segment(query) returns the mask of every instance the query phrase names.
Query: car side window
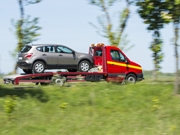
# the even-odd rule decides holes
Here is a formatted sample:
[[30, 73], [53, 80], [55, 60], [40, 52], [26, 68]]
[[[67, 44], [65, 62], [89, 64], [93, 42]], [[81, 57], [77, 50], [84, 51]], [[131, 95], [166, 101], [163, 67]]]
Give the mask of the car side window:
[[43, 47], [37, 47], [36, 49], [41, 52], [43, 52]]
[[66, 47], [62, 46], [58, 46], [57, 48], [56, 46], [56, 52], [59, 53], [67, 53], [72, 54], [74, 52], [72, 50]]
[[55, 47], [53, 46], [46, 46], [42, 47], [42, 52], [55, 53]]
[[123, 62], [125, 62], [125, 58], [123, 54], [120, 52], [116, 50], [111, 50], [110, 52], [112, 60]]

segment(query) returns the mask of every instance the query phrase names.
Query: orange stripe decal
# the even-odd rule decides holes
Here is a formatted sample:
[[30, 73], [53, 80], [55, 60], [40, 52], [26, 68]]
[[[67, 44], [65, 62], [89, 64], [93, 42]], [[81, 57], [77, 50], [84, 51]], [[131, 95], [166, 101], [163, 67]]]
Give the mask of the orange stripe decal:
[[107, 64], [113, 64], [119, 66], [132, 68], [142, 70], [142, 67], [132, 65], [128, 64], [122, 63], [117, 62], [107, 61]]

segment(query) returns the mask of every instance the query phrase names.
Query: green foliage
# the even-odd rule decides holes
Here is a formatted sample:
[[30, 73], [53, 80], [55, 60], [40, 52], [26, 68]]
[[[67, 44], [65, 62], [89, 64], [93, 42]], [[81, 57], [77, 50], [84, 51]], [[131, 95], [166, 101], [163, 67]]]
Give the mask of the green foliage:
[[166, 5], [167, 15], [170, 16], [169, 20], [173, 22], [180, 23], [180, 0], [166, 0]]
[[36, 37], [38, 37], [41, 35], [37, 32], [42, 28], [39, 26], [37, 26], [39, 20], [40, 19], [36, 18], [31, 19], [30, 16], [27, 16], [27, 18], [23, 20], [17, 20], [16, 22], [12, 21], [12, 23], [16, 31], [15, 33], [17, 40], [18, 38], [19, 44], [16, 49], [16, 52], [19, 52], [22, 48], [25, 45], [33, 42], [39, 39]]
[[16, 102], [16, 96], [12, 96], [8, 95], [5, 100], [4, 105], [4, 110], [8, 117], [9, 119], [10, 117], [14, 111], [15, 110]]
[[166, 3], [164, 1], [160, 0], [143, 0], [142, 2], [142, 0], [137, 2], [137, 6], [139, 7], [138, 12], [141, 17], [142, 18], [144, 19], [144, 23], [146, 24], [150, 24], [148, 26], [148, 30], [156, 30], [154, 29], [158, 30], [162, 28], [163, 28], [164, 23], [168, 23], [170, 21], [166, 19], [165, 15], [166, 11], [165, 13], [165, 7]]
[[178, 43], [179, 37], [180, 21], [180, 0], [166, 0], [166, 6], [167, 14], [171, 17], [167, 18], [169, 19], [169, 21], [173, 22], [174, 30], [174, 37], [173, 39], [174, 45], [175, 61], [176, 73], [175, 75], [176, 77], [174, 85], [175, 86], [174, 89], [174, 94], [178, 94], [179, 88], [179, 70], [178, 72], [179, 68], [179, 53], [178, 49], [179, 47]]
[[161, 67], [160, 68], [160, 63], [161, 63], [163, 59], [162, 46], [162, 40], [160, 39], [154, 39], [154, 40], [151, 44], [150, 48], [153, 52], [153, 55], [152, 55], [154, 63], [156, 67], [157, 72]]
[[[179, 134], [180, 130], [178, 126], [180, 123], [178, 118], [180, 117], [179, 111], [180, 111], [179, 105], [180, 103], [179, 97], [173, 96], [171, 91], [173, 87], [172, 83], [156, 82], [157, 83], [143, 82], [132, 85], [120, 85], [102, 82], [98, 83], [88, 83], [75, 83], [67, 84], [68, 87], [49, 86], [43, 87], [28, 88], [22, 87], [25, 89], [15, 89], [12, 87], [1, 87], [1, 92], [3, 89], [3, 93], [0, 93], [0, 104], [2, 105], [6, 98], [6, 94], [10, 95], [10, 92], [19, 97], [16, 109], [13, 114], [14, 118], [11, 122], [7, 122], [2, 106], [0, 106], [0, 123], [1, 127], [0, 130], [1, 134], [12, 134], [10, 135], [23, 134], [29, 135], [36, 134], [42, 134], [46, 135], [53, 134], [77, 134], [98, 135], [102, 134], [107, 135], [112, 135], [116, 134], [121, 135], [129, 135], [136, 134], [141, 135], [148, 134], [146, 135], [165, 134]], [[49, 97], [49, 101], [45, 102], [38, 100], [39, 90], [42, 90], [45, 95]]]
[[138, 6], [138, 12], [141, 17], [142, 18], [144, 19], [144, 23], [148, 25], [147, 29], [151, 31], [153, 31], [153, 40], [150, 46], [150, 50], [151, 49], [153, 53], [152, 57], [153, 57], [154, 66], [154, 70], [153, 79], [156, 80], [157, 78], [157, 71], [161, 68], [160, 65], [161, 61], [162, 63], [163, 58], [162, 47], [162, 43], [163, 43], [160, 37], [160, 29], [162, 29], [164, 25], [165, 24], [169, 22], [170, 22], [169, 17], [166, 12], [166, 2], [161, 0], [137, 0], [139, 1], [135, 4]]
[[103, 16], [98, 17], [98, 23], [99, 23], [101, 28], [96, 27], [96, 26], [91, 23], [91, 25], [95, 27], [98, 31], [97, 33], [104, 37], [108, 39], [111, 46], [112, 45], [118, 46], [123, 50], [129, 50], [132, 46], [127, 47], [129, 42], [127, 39], [127, 35], [123, 35], [124, 30], [126, 26], [127, 21], [129, 17], [130, 12], [129, 10], [129, 6], [131, 2], [130, 2], [127, 0], [127, 7], [120, 12], [118, 14], [118, 19], [117, 26], [113, 25], [112, 20], [111, 21], [112, 17], [110, 15], [109, 8], [113, 6], [116, 2], [117, 4], [117, 0], [90, 0], [90, 4], [100, 7], [100, 8], [104, 14]]

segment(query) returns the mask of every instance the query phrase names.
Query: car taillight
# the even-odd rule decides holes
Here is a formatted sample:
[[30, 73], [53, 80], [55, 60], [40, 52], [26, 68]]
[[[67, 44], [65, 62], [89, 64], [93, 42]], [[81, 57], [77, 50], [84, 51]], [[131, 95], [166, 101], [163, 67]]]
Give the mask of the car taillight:
[[29, 53], [24, 56], [26, 58], [31, 58], [33, 54], [34, 53]]

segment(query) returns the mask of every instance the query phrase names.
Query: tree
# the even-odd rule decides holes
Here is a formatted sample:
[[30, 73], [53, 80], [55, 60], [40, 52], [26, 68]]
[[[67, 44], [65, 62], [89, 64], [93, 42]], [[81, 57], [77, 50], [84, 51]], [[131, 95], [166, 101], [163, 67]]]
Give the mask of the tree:
[[163, 13], [165, 10], [165, 2], [162, 1], [164, 0], [137, 0], [139, 1], [135, 4], [140, 8], [138, 8], [138, 12], [141, 17], [142, 18], [144, 19], [144, 23], [149, 25], [148, 26], [147, 28], [149, 31], [153, 31], [153, 40], [151, 44], [150, 43], [150, 48], [153, 53], [152, 55], [153, 59], [154, 68], [153, 73], [153, 80], [156, 80], [157, 78], [157, 71], [161, 68], [160, 65], [161, 61], [162, 63], [163, 58], [162, 47], [162, 43], [163, 43], [160, 37], [160, 29], [162, 29], [164, 25], [164, 23], [168, 23], [168, 20], [167, 20], [162, 17]]
[[165, 15], [163, 17], [168, 20], [172, 22], [173, 23], [174, 33], [174, 41], [173, 39], [174, 45], [175, 61], [175, 66], [176, 68], [175, 75], [174, 92], [174, 94], [178, 94], [179, 92], [179, 81], [178, 76], [179, 78], [179, 54], [178, 49], [179, 47], [178, 42], [179, 36], [180, 20], [180, 0], [166, 0], [166, 7], [167, 11]]
[[[33, 18], [35, 19], [30, 20], [30, 16], [27, 16], [25, 20], [24, 17], [24, 5], [35, 4], [41, 2], [41, 0], [18, 0], [18, 2], [20, 10], [20, 19], [15, 22], [13, 20], [13, 25], [15, 28], [15, 34], [17, 38], [18, 42], [17, 46], [13, 54], [15, 54], [21, 50], [25, 44], [29, 43], [33, 41], [36, 41], [38, 36], [41, 35], [36, 32], [42, 28], [38, 26], [37, 26], [39, 19], [37, 18]], [[17, 65], [16, 63], [14, 69], [13, 73], [16, 73], [17, 71]]]
[[128, 35], [123, 35], [123, 33], [125, 29], [126, 25], [130, 15], [130, 11], [129, 7], [132, 2], [129, 0], [125, 0], [126, 4], [126, 8], [121, 12], [120, 11], [119, 15], [118, 25], [115, 31], [114, 29], [115, 25], [112, 25], [112, 22], [109, 10], [109, 8], [113, 6], [117, 1], [118, 0], [90, 0], [90, 4], [97, 6], [101, 9], [104, 14], [104, 16], [98, 17], [98, 23], [99, 23], [101, 27], [100, 31], [99, 29], [99, 28], [92, 24], [92, 25], [98, 29], [99, 30], [98, 35], [99, 34], [104, 37], [108, 39], [111, 45], [119, 46], [122, 50], [127, 49], [129, 49], [131, 46], [128, 48], [127, 47], [127, 43], [126, 36]]

